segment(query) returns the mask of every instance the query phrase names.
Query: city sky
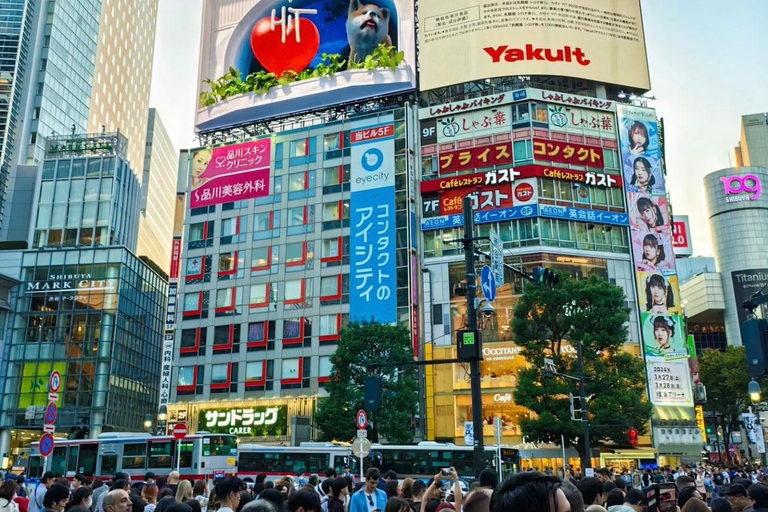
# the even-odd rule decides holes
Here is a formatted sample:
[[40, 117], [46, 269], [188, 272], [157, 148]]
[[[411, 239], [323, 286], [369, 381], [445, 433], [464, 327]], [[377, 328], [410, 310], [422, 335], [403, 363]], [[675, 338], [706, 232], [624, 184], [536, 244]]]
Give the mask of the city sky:
[[[765, 50], [768, 46], [768, 3], [764, 0], [737, 0], [726, 3], [721, 0], [641, 0], [652, 87], [648, 95], [658, 99], [647, 102], [665, 119], [668, 184], [675, 214], [690, 215], [694, 255], [713, 255], [702, 178], [710, 172], [733, 165], [732, 148], [738, 144], [741, 115], [768, 111], [768, 68], [765, 64]], [[157, 108], [178, 150], [196, 146], [193, 125], [196, 97], [202, 0], [160, 0], [151, 99], [151, 105]]]

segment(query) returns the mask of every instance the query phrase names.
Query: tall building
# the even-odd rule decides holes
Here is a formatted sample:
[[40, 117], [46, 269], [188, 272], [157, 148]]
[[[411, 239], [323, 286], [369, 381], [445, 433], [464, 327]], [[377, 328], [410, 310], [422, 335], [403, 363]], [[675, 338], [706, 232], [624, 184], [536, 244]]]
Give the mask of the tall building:
[[759, 113], [755, 114], [745, 115], [741, 118], [739, 145], [734, 148], [735, 163], [735, 167], [751, 166], [768, 168], [768, 113]]
[[147, 125], [146, 147], [141, 181], [142, 191], [141, 207], [137, 254], [148, 257], [165, 272], [169, 274], [171, 258], [171, 249], [174, 229], [173, 222], [175, 214], [179, 159], [178, 151], [174, 148], [169, 136], [156, 109], [152, 108], [149, 112], [149, 121]]
[[21, 84], [21, 104], [18, 117], [23, 123], [17, 128], [13, 141], [14, 151], [9, 155], [11, 180], [7, 198], [13, 222], [6, 215], [0, 228], [0, 241], [25, 240], [25, 233], [29, 229], [34, 173], [45, 154], [47, 139], [58, 135], [120, 131], [128, 136], [128, 161], [135, 173], [141, 167], [144, 156], [149, 95], [156, 18], [157, 0], [74, 0], [70, 2], [40, 0], [28, 3], [32, 26], [27, 63]]
[[19, 454], [42, 432], [42, 413], [48, 401], [46, 380], [55, 369], [62, 375], [62, 391], [58, 403], [57, 433], [75, 436], [97, 435], [103, 431], [141, 431], [145, 416], [156, 412], [163, 321], [168, 279], [135, 255], [139, 228], [140, 186], [126, 159], [128, 141], [121, 133], [100, 133], [91, 135], [50, 137], [39, 171], [34, 214], [35, 224], [29, 239], [30, 250], [3, 252], [3, 261], [13, 261], [13, 266], [3, 265], [3, 272], [15, 271], [14, 278], [21, 282], [12, 298], [14, 317], [8, 329], [0, 392], [0, 452]]
[[0, 222], [4, 215], [11, 160], [14, 149], [14, 140], [18, 121], [22, 87], [21, 80], [25, 73], [29, 48], [29, 40], [32, 28], [32, 18], [35, 4], [35, 0], [10, 0], [0, 3]]

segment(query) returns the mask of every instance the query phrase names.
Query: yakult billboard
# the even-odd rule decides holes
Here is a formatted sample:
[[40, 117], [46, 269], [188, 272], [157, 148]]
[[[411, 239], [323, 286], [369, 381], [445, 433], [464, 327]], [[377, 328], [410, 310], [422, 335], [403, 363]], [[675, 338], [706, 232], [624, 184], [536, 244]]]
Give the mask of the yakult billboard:
[[[204, 0], [199, 81], [200, 100], [195, 123], [197, 130], [204, 132], [251, 122], [264, 118], [300, 112], [408, 90], [415, 88], [415, 44], [413, 3], [402, 0], [303, 0]], [[402, 52], [402, 62], [395, 66], [389, 57], [377, 60], [379, 45], [392, 49], [392, 55]]]
[[558, 7], [538, 6], [539, 2], [484, 2], [477, 0], [419, 0], [420, 33], [420, 90], [429, 90], [464, 82], [495, 77], [529, 75], [553, 75], [580, 78], [648, 90], [650, 85], [640, 5], [639, 0], [563, 0], [555, 3]]

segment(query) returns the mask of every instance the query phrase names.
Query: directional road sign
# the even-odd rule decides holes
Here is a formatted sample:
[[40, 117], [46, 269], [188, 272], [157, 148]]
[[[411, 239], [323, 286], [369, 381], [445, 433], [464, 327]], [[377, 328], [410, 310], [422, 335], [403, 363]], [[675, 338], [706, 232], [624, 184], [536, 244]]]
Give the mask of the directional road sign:
[[53, 436], [49, 433], [45, 433], [40, 437], [39, 444], [39, 448], [40, 454], [44, 457], [50, 456], [53, 450], [55, 442]]
[[181, 440], [185, 438], [188, 432], [187, 427], [185, 423], [179, 423], [174, 426], [172, 431], [173, 435], [177, 440]]
[[481, 285], [483, 293], [487, 300], [490, 302], [494, 301], [496, 297], [496, 278], [493, 271], [488, 265], [482, 267], [481, 274]]
[[356, 424], [357, 428], [362, 430], [367, 428], [368, 422], [366, 411], [361, 409], [357, 412], [356, 417]]

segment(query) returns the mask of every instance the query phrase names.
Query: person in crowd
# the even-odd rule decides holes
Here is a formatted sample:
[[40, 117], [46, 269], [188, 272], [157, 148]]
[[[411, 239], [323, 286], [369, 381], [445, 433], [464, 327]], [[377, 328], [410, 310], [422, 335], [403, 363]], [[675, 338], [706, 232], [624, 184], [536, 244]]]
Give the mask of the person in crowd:
[[398, 478], [396, 471], [390, 470], [381, 475], [378, 485], [379, 489], [386, 492], [386, 487], [387, 483], [393, 480], [397, 482]]
[[55, 476], [54, 472], [47, 471], [42, 476], [38, 484], [35, 488], [29, 503], [29, 512], [40, 512], [45, 507], [43, 501], [45, 495], [48, 490], [53, 484]]
[[[248, 506], [244, 507], [243, 512], [248, 512], [253, 509], [254, 503], [267, 502], [271, 504], [273, 510], [269, 512], [284, 512], [284, 502], [283, 495], [278, 491], [274, 489], [265, 489], [259, 494], [257, 500], [249, 503]], [[259, 512], [254, 510], [253, 512]], [[262, 511], [267, 512], [269, 511]]]
[[605, 495], [605, 508], [610, 512], [611, 507], [616, 506], [623, 506], [625, 500], [625, 496], [623, 491], [618, 488], [614, 488]]
[[[159, 499], [157, 504], [153, 512], [167, 512], [169, 507], [176, 503], [174, 497], [169, 495]], [[161, 490], [159, 494], [162, 494], [162, 490]]]
[[334, 479], [331, 485], [331, 490], [328, 497], [327, 506], [327, 512], [344, 512], [348, 486], [346, 479], [340, 477]]
[[244, 488], [240, 493], [240, 500], [236, 509], [235, 508], [235, 512], [241, 512], [242, 508], [248, 503], [254, 499], [250, 491], [250, 490]]
[[129, 492], [129, 496], [131, 501], [131, 512], [144, 512], [146, 506], [140, 495], [134, 492]]
[[320, 512], [321, 510], [320, 498], [318, 494], [314, 489], [306, 488], [301, 488], [290, 496], [287, 502], [287, 512]]
[[[703, 501], [704, 497], [700, 494], [698, 490], [695, 486], [695, 481], [683, 483], [687, 486], [678, 490], [677, 499], [677, 503], [678, 507], [682, 509], [689, 500], [696, 499]], [[677, 479], [678, 480], [685, 478], [688, 478], [688, 480], [694, 480], [689, 477], [682, 476]]]
[[320, 486], [321, 504], [321, 508], [322, 512], [328, 512], [328, 501], [330, 496], [331, 490], [331, 486], [333, 482], [333, 478], [326, 478], [321, 482]]
[[365, 486], [353, 494], [350, 503], [349, 512], [372, 512], [375, 510], [384, 511], [387, 500], [387, 496], [385, 492], [378, 488], [380, 478], [380, 474], [378, 468], [369, 468], [365, 475]]
[[70, 500], [66, 508], [67, 512], [88, 512], [92, 503], [92, 496], [93, 492], [89, 487], [81, 485], [72, 492]]
[[233, 477], [227, 477], [218, 481], [215, 486], [214, 492], [220, 504], [218, 511], [221, 512], [235, 512], [239, 504], [240, 498], [241, 498], [240, 493], [243, 488], [243, 483], [239, 478]]
[[[200, 503], [201, 512], [207, 512], [209, 493], [208, 487], [204, 480], [197, 480], [194, 484], [192, 492], [194, 499]], [[256, 486], [254, 484], [254, 492]]]
[[8, 479], [0, 484], [0, 512], [19, 512], [19, 508], [17, 504], [14, 500], [16, 496], [18, 486], [17, 485], [15, 479]]
[[603, 499], [604, 485], [598, 477], [588, 477], [583, 479], [579, 482], [578, 487], [584, 500], [585, 508], [586, 512], [607, 512], [602, 505], [604, 501]]
[[389, 497], [384, 512], [412, 512], [410, 507], [407, 501], [403, 499], [396, 496], [391, 496], [393, 497]]
[[[116, 490], [124, 490], [128, 492], [130, 491], [130, 481], [127, 475], [121, 472], [117, 472], [113, 478], [112, 484], [109, 486], [108, 491], [110, 492]], [[96, 512], [106, 512], [103, 503], [105, 498], [108, 492], [101, 494], [95, 508]]]
[[101, 496], [109, 490], [105, 483], [100, 479], [95, 479], [92, 484], [91, 488], [93, 491], [91, 508], [91, 512], [95, 512], [96, 505], [100, 500]]
[[74, 477], [71, 484], [71, 490], [73, 491], [83, 486], [88, 486], [88, 478], [83, 475], [78, 473]]
[[753, 503], [743, 485], [737, 484], [731, 484], [724, 490], [723, 495], [731, 504], [735, 512], [751, 512]]
[[413, 497], [411, 501], [411, 507], [414, 512], [421, 512], [422, 503], [427, 487], [425, 482], [421, 480], [416, 480], [413, 484]]
[[43, 512], [63, 512], [69, 500], [70, 496], [69, 487], [65, 485], [56, 483], [50, 486], [47, 490], [43, 499]]
[[183, 502], [188, 499], [193, 499], [192, 485], [190, 481], [186, 480], [183, 480], [178, 483], [175, 499], [179, 503]]
[[258, 496], [265, 488], [265, 482], [268, 476], [264, 473], [259, 473], [256, 478], [253, 489], [255, 495]]
[[681, 512], [710, 512], [710, 509], [704, 501], [696, 499], [690, 499], [683, 508], [682, 506]]
[[166, 512], [193, 512], [192, 508], [188, 504], [184, 503], [173, 502], [168, 508]]
[[260, 497], [250, 502], [244, 507], [242, 512], [279, 512], [279, 510], [282, 510], [282, 501], [280, 504], [280, 508], [278, 509], [273, 501]]
[[487, 488], [493, 490], [498, 486], [498, 475], [496, 471], [491, 469], [484, 469], [480, 474], [478, 479], [481, 487]]
[[[561, 488], [562, 480], [554, 476], [548, 476], [536, 471], [528, 471], [515, 474], [505, 481], [493, 492], [490, 502], [490, 512], [571, 512], [570, 504]], [[596, 482], [601, 492], [602, 488], [600, 481], [595, 478]]]
[[386, 494], [388, 499], [399, 496], [399, 484], [397, 480], [390, 480], [385, 484], [385, 488], [384, 490]]
[[161, 488], [160, 489], [158, 493], [158, 503], [163, 499], [167, 497], [169, 497], [174, 498], [174, 502], [175, 500], [175, 494], [174, 494], [172, 489], [166, 486]]
[[192, 512], [202, 512], [200, 502], [193, 498], [191, 499], [185, 500], [183, 503], [187, 505], [191, 508]]
[[768, 486], [761, 484], [752, 484], [748, 489], [749, 496], [753, 502], [753, 506], [754, 512], [768, 512]]
[[710, 507], [712, 512], [735, 512], [729, 500], [725, 498], [716, 498], [712, 500]]
[[564, 493], [570, 505], [571, 512], [582, 512], [584, 509], [584, 501], [580, 491], [572, 481], [565, 480], [561, 485], [561, 489]]
[[165, 486], [169, 488], [173, 491], [173, 496], [176, 496], [178, 488], [180, 481], [180, 475], [177, 471], [173, 471], [169, 474], [167, 482]]
[[157, 504], [157, 500], [159, 491], [158, 486], [154, 483], [145, 483], [141, 490], [141, 497], [145, 504], [144, 512], [153, 512]]

